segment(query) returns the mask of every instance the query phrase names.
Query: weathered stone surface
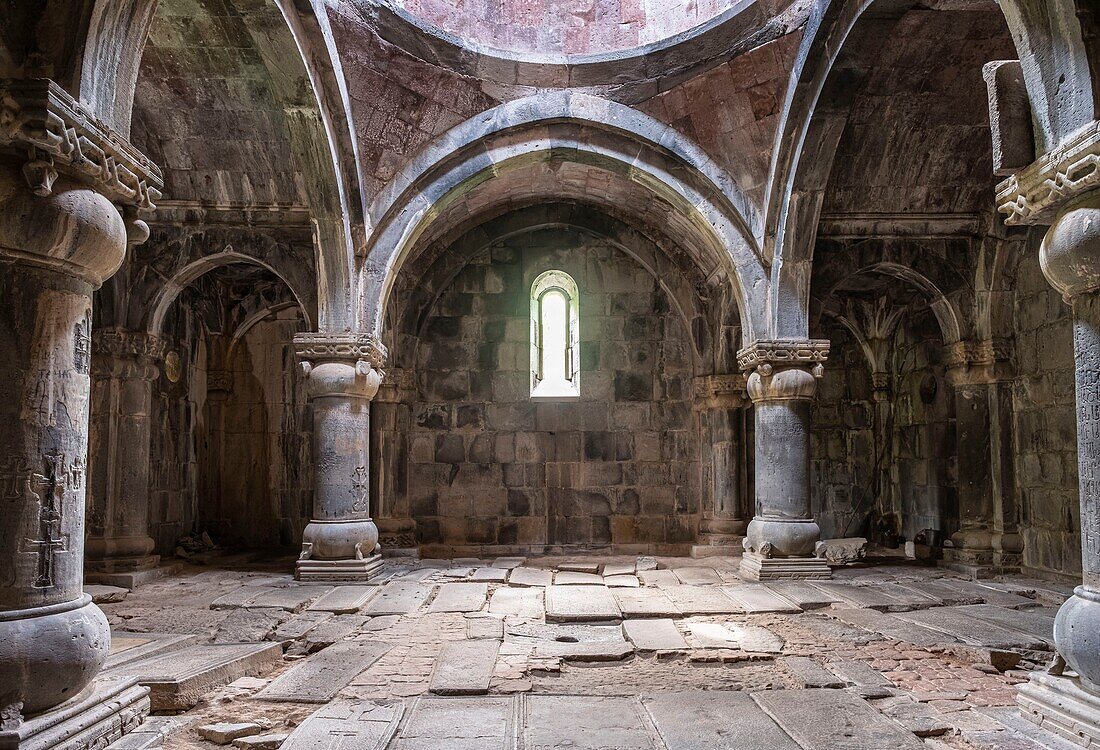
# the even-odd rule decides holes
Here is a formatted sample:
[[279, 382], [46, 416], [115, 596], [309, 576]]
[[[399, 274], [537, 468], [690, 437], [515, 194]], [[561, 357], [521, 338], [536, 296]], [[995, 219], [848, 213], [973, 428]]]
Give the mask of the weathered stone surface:
[[723, 583], [722, 579], [718, 576], [714, 569], [705, 567], [683, 567], [674, 569], [674, 573], [681, 583], [685, 585], [715, 585]]
[[860, 537], [855, 538], [827, 539], [818, 541], [815, 545], [814, 552], [817, 557], [822, 558], [834, 565], [842, 565], [860, 561], [866, 556], [867, 539]]
[[571, 571], [560, 571], [554, 575], [554, 585], [604, 585], [604, 581], [603, 577], [597, 574]]
[[150, 699], [154, 711], [176, 711], [189, 709], [205, 696], [209, 690], [229, 683], [243, 676], [258, 674], [273, 666], [282, 656], [282, 648], [276, 643], [257, 644], [216, 644], [191, 646], [172, 653], [123, 665], [117, 673], [136, 676], [141, 684], [150, 687]]
[[902, 585], [907, 588], [934, 599], [947, 606], [971, 604], [979, 604], [984, 601], [983, 597], [971, 590], [958, 586], [956, 581], [949, 579], [929, 581], [908, 582]]
[[547, 621], [566, 622], [578, 622], [615, 620], [621, 618], [621, 612], [612, 594], [605, 586], [560, 586], [554, 585], [546, 588], [546, 617]]
[[363, 628], [370, 621], [365, 616], [355, 615], [336, 615], [319, 624], [307, 633], [304, 638], [309, 651], [315, 651], [345, 640]]
[[310, 703], [323, 703], [332, 699], [361, 672], [366, 669], [391, 648], [390, 644], [370, 641], [349, 641], [332, 645], [298, 663], [273, 681], [256, 696], [262, 700]]
[[884, 716], [861, 699], [839, 690], [778, 690], [753, 693], [752, 697], [771, 718], [805, 750], [866, 750], [870, 748], [897, 750], [921, 750], [924, 746], [913, 734], [893, 720]]
[[790, 601], [803, 610], [819, 609], [840, 601], [837, 597], [807, 582], [797, 581], [773, 581], [765, 584], [769, 589]]
[[655, 586], [660, 587], [677, 586], [682, 585], [674, 571], [665, 569], [651, 569], [647, 570], [639, 570], [638, 576], [644, 586]]
[[922, 647], [928, 647], [957, 642], [957, 639], [950, 635], [900, 618], [896, 616], [869, 609], [845, 608], [835, 608], [829, 612], [831, 616], [856, 627], [890, 638], [906, 642]]
[[619, 750], [652, 750], [652, 740], [645, 728], [640, 707], [634, 699], [617, 697], [559, 696], [532, 695], [527, 698], [527, 721], [523, 731], [524, 747], [546, 747], [551, 748], [568, 747], [572, 750], [603, 750], [610, 747]]
[[514, 731], [514, 714], [513, 699], [506, 697], [472, 698], [459, 697], [445, 698], [424, 696], [417, 699], [410, 709], [410, 716], [396, 741], [395, 750], [444, 750], [449, 747], [458, 750], [508, 750]]
[[859, 687], [893, 687], [894, 683], [864, 661], [852, 660], [837, 660], [828, 662], [824, 665], [840, 678], [852, 685]]
[[492, 567], [510, 570], [516, 569], [526, 564], [527, 558], [523, 557], [499, 557], [494, 560]]
[[250, 600], [247, 606], [251, 608], [273, 608], [293, 612], [297, 612], [304, 608], [308, 603], [323, 596], [333, 590], [331, 586], [290, 586], [286, 587], [266, 589], [260, 592]]
[[502, 583], [507, 580], [510, 570], [506, 569], [491, 567], [481, 567], [474, 570], [469, 579], [475, 581]]
[[326, 611], [339, 614], [349, 614], [358, 612], [369, 600], [379, 592], [380, 588], [376, 586], [341, 585], [322, 596], [308, 607], [306, 611]]
[[735, 649], [756, 653], [780, 653], [784, 645], [784, 639], [764, 627], [734, 623], [710, 623], [692, 622], [687, 625], [695, 648], [712, 648]]
[[575, 561], [573, 562], [564, 562], [557, 565], [557, 571], [565, 571], [595, 574], [600, 574], [601, 563], [597, 561]]
[[500, 588], [494, 591], [490, 600], [489, 611], [493, 614], [503, 616], [513, 616], [532, 619], [542, 619], [544, 612], [544, 590], [540, 588]]
[[486, 638], [500, 640], [503, 638], [504, 630], [504, 623], [503, 619], [490, 615], [481, 615], [477, 616], [467, 616], [466, 623], [466, 628], [467, 638], [473, 640], [482, 639]]
[[111, 671], [128, 663], [172, 652], [193, 644], [199, 640], [199, 636], [170, 633], [130, 633], [113, 629], [111, 636], [111, 649], [104, 667], [104, 671]]
[[92, 596], [92, 601], [97, 604], [115, 603], [123, 601], [130, 592], [128, 589], [114, 586], [104, 585], [84, 585], [84, 592]]
[[602, 569], [602, 573], [605, 578], [614, 576], [625, 575], [634, 575], [637, 571], [636, 563], [605, 563]]
[[534, 568], [520, 567], [511, 570], [508, 581], [510, 586], [531, 587], [538, 586], [543, 587], [551, 585], [553, 577], [553, 571]]
[[980, 597], [984, 603], [1011, 609], [1024, 609], [1038, 606], [1038, 602], [1032, 599], [999, 589], [983, 585], [979, 582], [956, 580], [951, 580], [948, 585]]
[[953, 730], [953, 726], [946, 718], [924, 703], [908, 701], [904, 701], [885, 705], [875, 705], [883, 714], [897, 721], [918, 737], [926, 737], [941, 736]]
[[272, 608], [250, 608], [244, 609], [233, 609], [219, 624], [214, 639], [216, 643], [229, 643], [254, 642], [270, 640], [278, 627], [292, 616], [287, 610]]
[[278, 750], [288, 738], [289, 734], [281, 733], [269, 733], [245, 737], [238, 739], [233, 742], [233, 747], [242, 750]]
[[293, 731], [280, 750], [316, 750], [320, 748], [354, 748], [358, 750], [384, 750], [396, 732], [404, 710], [403, 703], [381, 704], [372, 701], [337, 699], [320, 708]]
[[689, 647], [686, 641], [677, 628], [675, 622], [670, 619], [638, 619], [624, 621], [622, 626], [624, 634], [631, 642], [638, 651], [674, 651], [685, 650]]
[[[873, 609], [881, 611], [906, 611], [916, 608], [913, 603], [913, 598], [919, 598], [919, 595], [910, 593], [904, 598], [897, 596], [884, 585], [880, 586], [856, 586], [839, 583], [832, 583], [816, 582], [812, 585], [821, 588], [825, 593], [836, 597], [843, 602], [855, 607]], [[931, 600], [923, 599], [925, 606], [931, 605]]]
[[692, 691], [688, 692], [662, 692], [643, 697], [642, 702], [666, 747], [677, 750], [796, 750], [800, 747], [766, 714], [760, 709], [747, 693], [736, 691]]
[[1015, 630], [1019, 631], [1043, 640], [1050, 645], [1054, 645], [1054, 621], [1057, 610], [1041, 608], [1013, 610], [989, 604], [964, 606], [956, 608], [959, 612]]
[[453, 642], [445, 644], [436, 661], [430, 680], [429, 690], [438, 695], [481, 695], [488, 692], [489, 687], [500, 646], [496, 640], [477, 640]]
[[681, 617], [685, 614], [662, 590], [654, 588], [641, 588], [636, 590], [632, 589], [617, 589], [612, 592], [624, 618], [665, 617]]
[[771, 613], [796, 613], [802, 611], [800, 607], [784, 597], [770, 590], [762, 584], [747, 584], [738, 586], [721, 586], [722, 591], [740, 605], [741, 609], [748, 614]]
[[201, 726], [195, 730], [198, 735], [207, 740], [219, 745], [225, 745], [239, 738], [259, 734], [264, 731], [264, 727], [255, 723], [246, 722], [244, 723], [220, 723]]
[[311, 611], [307, 611], [294, 616], [277, 627], [274, 633], [273, 640], [282, 642], [295, 640], [301, 638], [322, 623], [333, 617], [333, 613], [326, 611]]
[[373, 617], [383, 615], [400, 615], [409, 614], [419, 609], [433, 593], [434, 587], [415, 583], [392, 582], [385, 585], [378, 594], [374, 597], [362, 612]]
[[642, 585], [636, 575], [619, 575], [605, 576], [603, 580], [605, 585], [611, 588], [638, 588]]
[[488, 593], [488, 583], [450, 583], [442, 585], [428, 608], [429, 612], [458, 612], [462, 613], [479, 611], [484, 607]]
[[1017, 630], [1013, 630], [979, 618], [971, 616], [955, 608], [942, 607], [916, 612], [903, 613], [896, 616], [926, 627], [944, 632], [965, 643], [988, 648], [1024, 648], [1041, 649], [1045, 647], [1045, 641]]
[[793, 657], [784, 657], [781, 661], [804, 688], [842, 688], [847, 683], [808, 657]]
[[674, 604], [685, 616], [717, 614], [733, 614], [743, 612], [741, 605], [725, 594], [718, 587], [709, 587], [680, 585], [663, 587], [664, 592]]

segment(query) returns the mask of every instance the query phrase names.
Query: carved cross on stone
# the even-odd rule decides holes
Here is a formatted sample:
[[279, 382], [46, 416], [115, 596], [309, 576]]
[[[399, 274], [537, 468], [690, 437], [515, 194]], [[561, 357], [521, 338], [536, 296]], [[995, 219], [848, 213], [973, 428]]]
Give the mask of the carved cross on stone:
[[369, 499], [369, 481], [365, 467], [360, 466], [355, 469], [350, 490], [353, 497], [352, 509], [357, 512], [366, 510]]
[[41, 496], [36, 495], [39, 500], [39, 525], [37, 538], [28, 541], [27, 545], [37, 553], [37, 565], [34, 588], [52, 588], [54, 584], [54, 554], [65, 549], [65, 541], [60, 532], [61, 517], [59, 495], [63, 495], [66, 483], [66, 478], [59, 479], [59, 469], [64, 463], [64, 455], [49, 457], [50, 465], [48, 477], [34, 473], [34, 479], [45, 486]]
[[12, 460], [6, 465], [0, 469], [0, 500], [13, 501], [24, 499], [28, 485], [34, 473], [23, 457], [20, 457]]

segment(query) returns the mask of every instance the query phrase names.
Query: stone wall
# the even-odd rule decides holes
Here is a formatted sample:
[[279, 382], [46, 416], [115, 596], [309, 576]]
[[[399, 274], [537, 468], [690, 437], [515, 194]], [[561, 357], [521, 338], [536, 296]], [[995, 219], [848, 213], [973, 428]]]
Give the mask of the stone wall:
[[1021, 530], [1025, 542], [1024, 565], [1035, 570], [1073, 575], [1081, 571], [1074, 376], [1070, 309], [1044, 278], [1039, 267], [1037, 251], [1032, 250], [1024, 254], [1018, 271], [1014, 326], [1018, 375], [1014, 389], [1016, 476], [1021, 508]]
[[[615, 545], [625, 549], [683, 552], [695, 538], [699, 508], [700, 454], [698, 419], [692, 411], [692, 355], [687, 331], [653, 276], [621, 250], [576, 230], [544, 229], [500, 242], [470, 261], [439, 296], [422, 326], [416, 365], [417, 396], [409, 405], [410, 423], [407, 436], [407, 505], [426, 555], [450, 550], [569, 549]], [[564, 270], [579, 286], [581, 355], [580, 400], [534, 403], [530, 398], [529, 292], [534, 277], [548, 269]], [[375, 443], [400, 439], [400, 434], [380, 434]], [[399, 418], [374, 424], [380, 432]], [[389, 504], [404, 507], [399, 498]]]

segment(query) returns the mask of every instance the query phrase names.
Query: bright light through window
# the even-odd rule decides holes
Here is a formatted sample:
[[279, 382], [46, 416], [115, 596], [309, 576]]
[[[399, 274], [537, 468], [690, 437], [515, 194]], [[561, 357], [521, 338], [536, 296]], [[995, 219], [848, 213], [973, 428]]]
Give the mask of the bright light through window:
[[579, 330], [577, 288], [573, 278], [561, 271], [548, 271], [537, 278], [532, 286], [531, 297], [531, 342], [532, 398], [555, 399], [575, 398], [579, 396]]

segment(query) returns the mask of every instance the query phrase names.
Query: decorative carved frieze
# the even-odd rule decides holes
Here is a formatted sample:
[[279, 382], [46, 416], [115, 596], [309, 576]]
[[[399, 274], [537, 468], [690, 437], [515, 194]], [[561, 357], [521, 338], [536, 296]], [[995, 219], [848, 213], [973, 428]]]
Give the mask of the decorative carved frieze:
[[97, 355], [121, 358], [129, 358], [146, 357], [159, 360], [163, 357], [166, 346], [162, 340], [148, 333], [122, 330], [118, 329], [103, 329], [92, 332], [92, 352]]
[[344, 361], [353, 363], [359, 360], [366, 361], [374, 370], [382, 371], [389, 353], [386, 348], [373, 334], [343, 333], [339, 334], [311, 332], [296, 334], [294, 340], [296, 357], [305, 362]]
[[762, 365], [779, 366], [822, 365], [827, 359], [831, 342], [827, 340], [808, 340], [778, 339], [776, 340], [758, 340], [738, 352], [738, 364], [743, 371], [754, 370]]
[[1064, 145], [1045, 155], [1026, 168], [1004, 180], [998, 187], [996, 200], [999, 212], [1006, 216], [1005, 223], [1009, 225], [1050, 224], [1059, 210], [1072, 200], [1091, 190], [1100, 189], [1100, 121], [1095, 123]]
[[696, 377], [693, 382], [696, 408], [705, 409], [728, 409], [739, 408], [747, 404], [746, 378], [744, 374], [735, 373], [733, 374], [715, 374]]
[[124, 139], [98, 120], [52, 80], [40, 79], [0, 79], [0, 149], [14, 151], [27, 160], [24, 173], [32, 189], [39, 195], [49, 195], [58, 170], [67, 171], [93, 186], [116, 203], [141, 210], [152, 211], [164, 184], [160, 169]]

